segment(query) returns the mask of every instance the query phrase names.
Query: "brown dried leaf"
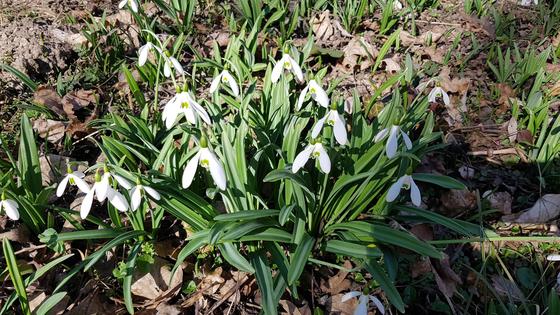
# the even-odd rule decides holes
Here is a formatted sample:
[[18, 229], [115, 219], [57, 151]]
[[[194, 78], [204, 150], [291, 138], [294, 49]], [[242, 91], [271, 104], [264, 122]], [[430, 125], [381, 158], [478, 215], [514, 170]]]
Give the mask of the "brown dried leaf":
[[171, 298], [174, 292], [178, 292], [181, 286], [183, 278], [183, 273], [182, 269], [177, 270], [172, 278], [170, 280], [171, 270], [170, 266], [166, 260], [156, 257], [154, 263], [150, 265], [150, 269], [148, 273], [142, 274], [138, 267], [133, 275], [133, 282], [131, 288], [132, 295], [147, 299], [152, 301], [161, 299], [165, 296], [169, 296]]
[[525, 299], [523, 293], [515, 283], [499, 275], [494, 275], [490, 278], [492, 279], [493, 286], [496, 292], [500, 295], [506, 297], [510, 297], [517, 301], [521, 301]]
[[517, 119], [516, 121], [515, 117], [511, 117], [507, 124], [507, 130], [508, 138], [512, 144], [516, 142], [518, 131], [517, 133], [518, 124]]
[[290, 301], [286, 300], [281, 300], [279, 303], [285, 311], [280, 313], [283, 315], [310, 315], [312, 314], [311, 310], [307, 304], [306, 304], [299, 308], [294, 304]]
[[417, 224], [413, 226], [410, 230], [410, 232], [420, 239], [426, 241], [432, 241], [434, 238], [433, 230], [431, 226], [428, 224], [423, 223], [421, 224]]
[[401, 71], [401, 66], [400, 66], [396, 57], [396, 56], [391, 57], [393, 58], [387, 58], [383, 60], [382, 59], [382, 64], [386, 65], [385, 66], [385, 71], [390, 74], [393, 74]]
[[326, 10], [318, 14], [317, 14], [311, 18], [310, 22], [312, 30], [317, 39], [324, 41], [328, 40], [334, 33], [334, 28], [331, 22], [330, 15], [330, 10]]
[[47, 186], [58, 181], [60, 174], [65, 174], [66, 168], [71, 158], [63, 156], [58, 155], [50, 154], [48, 155], [43, 155], [39, 157], [40, 166], [42, 175], [43, 185]]
[[539, 199], [532, 207], [514, 215], [506, 216], [502, 217], [502, 220], [506, 222], [523, 223], [546, 223], [560, 215], [560, 194], [546, 194]]
[[327, 310], [329, 314], [352, 315], [358, 304], [358, 299], [352, 299], [342, 302], [342, 297], [345, 295], [341, 293], [341, 294], [334, 295], [329, 298], [330, 303], [326, 303], [331, 306]]
[[62, 105], [62, 100], [55, 90], [53, 88], [44, 86], [39, 86], [37, 90], [35, 91], [34, 96], [34, 102], [40, 105], [44, 106], [59, 115], [65, 116], [65, 112]]
[[432, 267], [429, 259], [425, 258], [426, 259], [421, 259], [414, 264], [410, 264], [411, 273], [411, 277], [414, 278], [424, 275], [432, 270]]
[[64, 137], [67, 123], [65, 122], [47, 119], [39, 118], [33, 121], [33, 127], [37, 132], [40, 137], [52, 143], [58, 143]]
[[454, 272], [450, 266], [449, 260], [448, 256], [444, 254], [444, 258], [438, 261], [434, 260], [431, 260], [432, 264], [432, 271], [435, 277], [436, 283], [439, 289], [443, 294], [449, 298], [451, 298], [455, 292], [457, 284], [462, 284], [461, 278]]
[[[351, 285], [350, 280], [346, 279], [348, 272], [341, 269], [336, 275], [328, 279], [328, 287], [321, 286], [321, 290], [325, 293], [329, 293], [331, 295], [335, 295], [343, 291], [350, 289]], [[346, 260], [344, 263], [344, 268], [349, 269], [353, 268], [351, 261]]]
[[476, 194], [467, 190], [447, 190], [441, 197], [441, 202], [444, 208], [455, 213], [476, 208]]
[[77, 91], [73, 91], [67, 94], [63, 97], [62, 102], [63, 109], [67, 116], [71, 120], [76, 120], [85, 121], [88, 117], [92, 115], [93, 110], [98, 102], [99, 97], [94, 91], [90, 90], [79, 90]]
[[490, 193], [486, 198], [490, 203], [491, 207], [498, 210], [503, 214], [511, 214], [512, 208], [513, 197], [507, 192], [493, 192], [495, 193]]
[[344, 69], [348, 71], [352, 71], [357, 64], [359, 59], [362, 58], [360, 65], [360, 70], [366, 69], [372, 65], [373, 61], [379, 54], [378, 50], [374, 48], [371, 44], [366, 41], [364, 37], [354, 37], [347, 45], [344, 50], [344, 58], [342, 62]]

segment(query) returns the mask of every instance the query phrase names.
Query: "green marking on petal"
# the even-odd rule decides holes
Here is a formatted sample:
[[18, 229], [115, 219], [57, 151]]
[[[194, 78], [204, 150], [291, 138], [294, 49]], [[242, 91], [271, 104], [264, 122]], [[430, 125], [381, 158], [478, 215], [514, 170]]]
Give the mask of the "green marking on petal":
[[190, 105], [188, 101], [181, 103], [181, 107], [184, 109], [190, 108], [189, 107]]
[[204, 168], [208, 169], [209, 167], [209, 160], [207, 159], [201, 159], [200, 161], [200, 165]]

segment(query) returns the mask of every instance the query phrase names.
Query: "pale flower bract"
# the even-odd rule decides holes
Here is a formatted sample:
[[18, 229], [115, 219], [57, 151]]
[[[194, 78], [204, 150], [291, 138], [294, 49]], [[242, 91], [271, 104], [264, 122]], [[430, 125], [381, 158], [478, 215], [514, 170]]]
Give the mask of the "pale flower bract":
[[0, 202], [0, 213], [4, 212], [10, 219], [15, 221], [19, 219], [20, 217], [19, 212], [18, 210], [19, 206], [17, 202], [11, 199], [6, 199], [6, 198], [3, 192]]
[[208, 170], [216, 185], [220, 190], [225, 190], [227, 182], [224, 169], [221, 163], [216, 156], [207, 146], [206, 140], [204, 137], [200, 142], [200, 149], [191, 159], [187, 164], [183, 173], [182, 180], [182, 184], [183, 188], [187, 188], [191, 185], [199, 165]]
[[400, 193], [403, 188], [406, 190], [410, 190], [410, 197], [413, 204], [418, 207], [420, 206], [422, 201], [421, 198], [421, 194], [419, 189], [413, 179], [411, 175], [404, 175], [398, 179], [395, 183], [391, 185], [388, 191], [386, 198], [386, 202], [392, 202], [397, 199]]

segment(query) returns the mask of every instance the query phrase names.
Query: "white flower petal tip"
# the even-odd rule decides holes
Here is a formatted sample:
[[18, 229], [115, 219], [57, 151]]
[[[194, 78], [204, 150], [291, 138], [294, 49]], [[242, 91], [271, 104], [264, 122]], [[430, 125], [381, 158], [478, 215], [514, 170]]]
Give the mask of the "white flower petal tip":
[[88, 184], [83, 180], [84, 174], [76, 171], [65, 176], [58, 185], [56, 193], [57, 197], [61, 197], [63, 195], [68, 183], [72, 185], [76, 185], [79, 189], [81, 192], [85, 193], [89, 192], [90, 189]]
[[319, 105], [323, 107], [328, 108], [330, 104], [330, 100], [325, 90], [314, 80], [310, 80], [308, 84], [302, 91], [298, 99], [298, 104], [297, 102], [296, 110], [300, 109], [304, 101], [307, 94], [311, 94], [311, 98], [316, 101]]
[[560, 261], [560, 254], [551, 254], [546, 257], [546, 260], [551, 261]]
[[301, 152], [296, 156], [292, 165], [292, 172], [297, 173], [307, 162], [310, 158], [318, 160], [319, 167], [321, 171], [327, 174], [331, 171], [331, 164], [330, 159], [326, 151], [321, 143], [317, 143], [315, 144], [310, 144]]
[[353, 315], [368, 315], [369, 301], [371, 301], [379, 311], [381, 314], [385, 314], [385, 308], [382, 302], [376, 297], [372, 295], [366, 295], [361, 292], [357, 291], [352, 291], [347, 293], [342, 297], [341, 302], [345, 302], [349, 300], [357, 297], [359, 298], [357, 307], [354, 311]]
[[18, 210], [19, 206], [16, 201], [15, 201], [11, 199], [0, 200], [0, 213], [5, 213], [11, 220], [15, 221], [19, 220], [20, 216], [19, 212]]
[[227, 84], [230, 88], [234, 96], [238, 97], [239, 95], [239, 87], [234, 77], [230, 74], [228, 70], [223, 70], [220, 74], [213, 79], [210, 88], [210, 93], [213, 93], [218, 90], [218, 88], [221, 82], [222, 83]]
[[179, 92], [167, 102], [162, 113], [162, 118], [164, 121], [167, 129], [170, 129], [176, 122], [181, 114], [184, 116], [188, 123], [193, 125], [197, 123], [199, 117], [208, 125], [212, 124], [210, 117], [204, 108], [191, 96], [189, 92]]
[[418, 187], [410, 175], [404, 175], [398, 179], [395, 183], [391, 185], [387, 193], [386, 198], [386, 202], [392, 202], [396, 200], [400, 194], [400, 193], [403, 188], [406, 190], [410, 190], [410, 197], [412, 202], [415, 206], [420, 207], [422, 202], [421, 197], [421, 193]]

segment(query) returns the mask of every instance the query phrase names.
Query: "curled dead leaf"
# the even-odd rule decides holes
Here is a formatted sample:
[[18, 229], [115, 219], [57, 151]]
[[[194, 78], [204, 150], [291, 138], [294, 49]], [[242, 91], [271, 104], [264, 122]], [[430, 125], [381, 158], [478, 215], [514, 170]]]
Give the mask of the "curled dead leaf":
[[354, 37], [347, 45], [344, 50], [344, 58], [342, 62], [343, 67], [347, 71], [351, 71], [358, 65], [358, 61], [362, 59], [360, 63], [360, 70], [366, 69], [373, 64], [373, 60], [377, 57], [379, 53], [377, 49], [367, 42], [364, 37]]
[[330, 14], [330, 10], [326, 10], [316, 15], [311, 18], [310, 23], [313, 32], [317, 39], [324, 41], [329, 39], [334, 33], [334, 28], [331, 22]]
[[58, 143], [64, 137], [66, 130], [67, 123], [61, 121], [39, 118], [33, 121], [33, 127], [37, 132], [40, 137], [52, 143]]
[[524, 223], [545, 223], [560, 216], [560, 194], [547, 194], [538, 199], [537, 201], [532, 207], [523, 211], [519, 213], [507, 216], [502, 217], [503, 222]]
[[57, 115], [66, 116], [65, 112], [62, 105], [62, 99], [54, 89], [50, 87], [43, 86], [39, 86], [37, 90], [34, 93], [34, 97], [33, 101], [39, 105], [43, 106], [51, 110], [57, 114]]
[[179, 291], [183, 280], [183, 271], [179, 268], [171, 278], [171, 267], [166, 260], [156, 257], [154, 263], [150, 265], [149, 273], [142, 273], [137, 267], [133, 275], [133, 282], [131, 287], [131, 291], [134, 296], [141, 297], [154, 302], [158, 300], [163, 303], [162, 299], [167, 298], [171, 298], [175, 293]]

